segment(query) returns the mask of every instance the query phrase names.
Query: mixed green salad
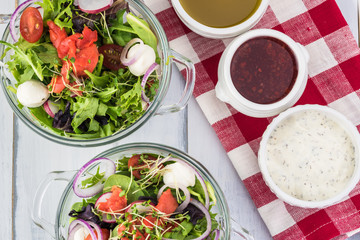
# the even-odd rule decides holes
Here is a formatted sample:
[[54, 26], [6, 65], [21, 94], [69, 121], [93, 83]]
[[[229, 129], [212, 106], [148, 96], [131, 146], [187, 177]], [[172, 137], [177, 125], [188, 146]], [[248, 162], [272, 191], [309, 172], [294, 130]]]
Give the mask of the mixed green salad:
[[106, 158], [100, 158], [94, 159], [85, 165], [76, 175], [73, 184], [73, 192], [83, 200], [74, 204], [69, 214], [71, 218], [68, 230], [68, 240], [99, 240], [118, 239], [125, 240], [176, 239], [180, 240], [187, 239], [199, 240], [206, 239], [219, 239], [219, 225], [215, 218], [216, 214], [212, 213], [211, 209], [216, 203], [214, 191], [210, 183], [204, 181], [200, 174], [185, 161], [171, 156], [164, 157], [159, 155], [143, 153], [125, 157], [115, 162]]
[[[91, 139], [109, 136], [128, 127], [139, 119], [143, 115], [156, 94], [160, 82], [156, 72], [159, 60], [157, 50], [157, 40], [147, 22], [129, 12], [127, 4], [124, 0], [28, 0], [15, 11], [10, 22], [10, 31], [15, 43], [13, 44], [2, 41], [0, 43], [7, 47], [3, 59], [7, 53], [11, 55], [10, 60], [6, 62], [6, 67], [17, 81], [15, 88], [9, 87], [10, 91], [16, 93], [20, 108], [27, 107], [34, 117], [44, 126], [53, 130], [57, 135], [83, 139]], [[20, 13], [20, 31], [15, 28], [15, 21]]]

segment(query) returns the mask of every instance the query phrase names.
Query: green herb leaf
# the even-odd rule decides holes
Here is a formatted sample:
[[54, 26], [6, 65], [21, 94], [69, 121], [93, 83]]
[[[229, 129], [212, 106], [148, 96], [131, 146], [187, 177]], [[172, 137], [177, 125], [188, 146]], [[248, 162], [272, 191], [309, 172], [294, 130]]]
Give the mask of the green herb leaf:
[[81, 182], [82, 187], [83, 189], [85, 188], [89, 188], [95, 185], [100, 182], [103, 178], [105, 174], [105, 172], [100, 173], [99, 170], [100, 172], [100, 167], [98, 167], [97, 170], [96, 174], [91, 177], [86, 179]]
[[76, 113], [74, 118], [71, 124], [75, 131], [86, 119], [93, 119], [96, 114], [99, 104], [99, 99], [90, 97], [88, 98], [80, 98], [79, 101], [73, 104], [73, 108]]
[[2, 41], [0, 41], [0, 44], [2, 44], [14, 50], [15, 51], [15, 55], [13, 55], [13, 63], [16, 64], [26, 64], [30, 66], [32, 68], [39, 80], [43, 81], [42, 68], [42, 63], [35, 53], [31, 50], [27, 51], [26, 53], [18, 47], [17, 47], [12, 44]]
[[104, 188], [103, 192], [109, 192], [113, 186], [117, 186], [121, 188], [123, 192], [127, 192], [127, 196], [128, 202], [133, 202], [137, 200], [140, 196], [144, 196], [143, 192], [140, 189], [138, 185], [135, 181], [132, 181], [130, 177], [122, 175], [116, 174], [109, 176], [109, 178], [105, 181]]
[[150, 28], [147, 22], [144, 20], [137, 17], [131, 13], [130, 13], [126, 15], [126, 18], [131, 27], [135, 30], [136, 34], [144, 41], [144, 43], [150, 46], [154, 49], [155, 52], [157, 52], [157, 39], [156, 37]]

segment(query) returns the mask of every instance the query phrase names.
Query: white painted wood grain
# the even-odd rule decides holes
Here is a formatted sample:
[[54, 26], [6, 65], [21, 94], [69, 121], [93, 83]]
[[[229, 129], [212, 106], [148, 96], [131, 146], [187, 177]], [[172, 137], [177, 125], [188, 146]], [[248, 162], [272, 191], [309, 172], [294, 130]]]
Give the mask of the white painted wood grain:
[[[0, 110], [0, 173], [0, 189], [1, 193], [0, 202], [0, 206], [2, 206], [1, 214], [3, 223], [0, 226], [0, 234], [1, 238], [6, 239], [11, 239], [12, 235], [12, 190], [13, 180], [12, 176], [13, 154], [13, 114], [11, 109], [6, 100], [4, 95], [0, 93], [0, 101], [1, 105]], [[11, 13], [15, 8], [15, 3], [3, 6], [1, 13]], [[0, 25], [0, 35], [2, 35], [6, 25]]]

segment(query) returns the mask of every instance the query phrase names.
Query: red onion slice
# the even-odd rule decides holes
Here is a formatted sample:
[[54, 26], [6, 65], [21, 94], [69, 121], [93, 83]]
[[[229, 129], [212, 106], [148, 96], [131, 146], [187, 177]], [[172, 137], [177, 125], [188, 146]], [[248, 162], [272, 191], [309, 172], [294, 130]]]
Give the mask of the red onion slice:
[[148, 109], [149, 105], [149, 103], [143, 100], [142, 100], [141, 104], [142, 102], [142, 108], [144, 111]]
[[[97, 158], [90, 161], [81, 168], [76, 175], [73, 184], [73, 190], [76, 195], [80, 197], [85, 198], [91, 197], [99, 193], [103, 190], [103, 185], [102, 181], [99, 181], [98, 183], [91, 187], [83, 189], [81, 185], [83, 179], [85, 179], [89, 177], [86, 173], [89, 168], [94, 166], [94, 164], [98, 164], [100, 168], [100, 172], [105, 171], [105, 173], [103, 177], [103, 179], [107, 179], [111, 175], [115, 174], [116, 168], [115, 162], [111, 160], [106, 158]], [[102, 167], [105, 169], [101, 170], [101, 168]]]
[[71, 223], [69, 227], [68, 240], [75, 240], [74, 236], [77, 231], [82, 228], [86, 228], [89, 232], [89, 233], [93, 240], [95, 240], [97, 239], [94, 231], [90, 225], [89, 222], [87, 222], [81, 219], [76, 219]]
[[145, 91], [145, 87], [146, 83], [148, 80], [148, 79], [152, 72], [154, 72], [159, 66], [159, 64], [155, 63], [153, 63], [147, 70], [144, 75], [142, 80], [141, 85], [143, 89], [141, 95], [143, 101], [148, 102], [149, 102], [149, 98], [146, 96]]
[[185, 161], [181, 159], [170, 157], [165, 158], [161, 159], [152, 166], [152, 169], [156, 164], [157, 166], [159, 165], [166, 162], [172, 161], [176, 162], [180, 162], [190, 167], [194, 172], [194, 173], [199, 181], [204, 191], [205, 197], [205, 205], [206, 209], [209, 209], [210, 203], [209, 194], [204, 180], [198, 171], [193, 167]]
[[81, 11], [92, 14], [95, 14], [106, 10], [110, 8], [113, 3], [113, 0], [78, 0], [78, 5]]
[[74, 6], [78, 6], [79, 4], [79, 0], [74, 0], [74, 4], [73, 2]]
[[212, 240], [212, 237], [214, 237], [214, 240], [219, 240], [220, 236], [220, 230], [218, 229], [216, 229], [210, 233], [206, 239], [207, 240]]
[[185, 195], [186, 199], [181, 203], [175, 211], [175, 212], [179, 212], [179, 213], [183, 211], [188, 205], [190, 201], [190, 193], [188, 189], [184, 186], [180, 184], [176, 184], [178, 185], [176, 186], [165, 185], [160, 188], [157, 197], [157, 199], [159, 199], [163, 192], [167, 187], [175, 189], [181, 189]]
[[[102, 203], [107, 202], [107, 201], [112, 195], [111, 191], [106, 193], [102, 194], [97, 200], [95, 204], [95, 208], [97, 209], [100, 203]], [[109, 213], [102, 213], [102, 221], [104, 222], [111, 223], [115, 223], [116, 221], [116, 219], [114, 215]], [[111, 216], [111, 219], [108, 219], [108, 214], [112, 215]], [[103, 211], [98, 210], [101, 212]]]
[[95, 203], [95, 208], [99, 208], [98, 207], [100, 203], [104, 203], [107, 202], [108, 199], [112, 196], [112, 192], [108, 192], [103, 194], [97, 199], [97, 201]]
[[93, 239], [96, 240], [104, 240], [102, 232], [100, 226], [93, 222], [89, 221], [88, 220], [88, 224], [94, 229], [95, 229], [95, 230], [97, 234], [97, 238]]
[[200, 236], [197, 238], [191, 240], [202, 240], [204, 239], [210, 234], [211, 230], [211, 218], [208, 209], [202, 204], [198, 201], [194, 199], [191, 199], [190, 202], [190, 204], [192, 204], [200, 210], [205, 214], [205, 216], [207, 223], [207, 228], [205, 232]]
[[[16, 19], [19, 13], [29, 5], [33, 3], [40, 1], [38, 0], [27, 0], [18, 6], [12, 15], [10, 21], [9, 25], [11, 37], [13, 38], [14, 42], [17, 42], [19, 38], [20, 37], [16, 34], [15, 23]], [[18, 31], [17, 31], [18, 33], [20, 32]]]
[[[128, 66], [131, 65], [137, 61], [141, 55], [143, 51], [143, 50], [142, 46], [144, 45], [143, 41], [139, 38], [134, 38], [127, 43], [122, 51], [120, 58], [121, 62], [124, 66]], [[141, 47], [139, 49], [132, 58], [127, 58], [128, 52], [131, 47], [137, 43], [139, 43]]]
[[47, 113], [53, 118], [54, 118], [56, 113], [59, 111], [59, 107], [55, 105], [55, 103], [50, 100], [47, 100], [43, 105], [44, 109], [46, 112]]
[[221, 230], [218, 229], [214, 230], [215, 234], [214, 240], [219, 240], [220, 236], [220, 231]]

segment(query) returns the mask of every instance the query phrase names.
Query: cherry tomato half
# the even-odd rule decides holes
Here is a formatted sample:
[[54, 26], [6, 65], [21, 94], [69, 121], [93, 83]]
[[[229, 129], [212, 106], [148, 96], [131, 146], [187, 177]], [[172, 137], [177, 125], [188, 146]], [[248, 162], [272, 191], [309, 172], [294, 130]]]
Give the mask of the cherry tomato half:
[[33, 43], [39, 40], [40, 39], [43, 32], [43, 21], [42, 17], [40, 13], [36, 8], [32, 7], [27, 7], [29, 8], [26, 8], [22, 15], [20, 19], [20, 32], [23, 38], [27, 41], [31, 43]]
[[104, 66], [111, 70], [118, 70], [121, 68], [125, 68], [125, 66], [121, 64], [120, 57], [123, 49], [121, 46], [113, 44], [108, 44], [101, 46], [99, 49], [99, 53], [103, 55], [104, 57], [104, 63], [103, 61]]

